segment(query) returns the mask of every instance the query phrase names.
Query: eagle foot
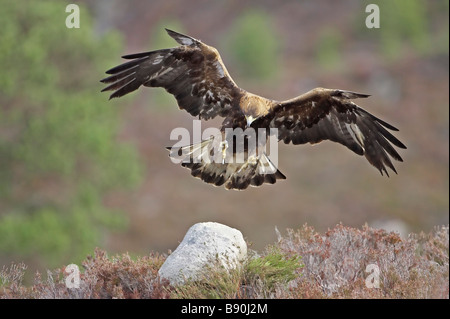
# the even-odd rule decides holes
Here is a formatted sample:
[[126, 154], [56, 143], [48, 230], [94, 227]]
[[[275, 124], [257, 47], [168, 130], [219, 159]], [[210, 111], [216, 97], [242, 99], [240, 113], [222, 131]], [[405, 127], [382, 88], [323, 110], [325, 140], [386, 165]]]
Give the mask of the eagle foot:
[[222, 155], [222, 164], [226, 163], [225, 162], [226, 154], [226, 152], [228, 148], [228, 141], [225, 140], [225, 141], [220, 142], [219, 147], [221, 149]]

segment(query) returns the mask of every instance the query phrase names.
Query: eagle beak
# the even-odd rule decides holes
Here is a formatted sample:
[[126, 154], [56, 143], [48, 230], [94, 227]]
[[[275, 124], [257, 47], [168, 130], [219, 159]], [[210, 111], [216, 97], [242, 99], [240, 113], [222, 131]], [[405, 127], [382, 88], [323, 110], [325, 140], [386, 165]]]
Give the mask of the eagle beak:
[[247, 123], [247, 127], [250, 127], [251, 123], [256, 119], [254, 118], [250, 115], [251, 116], [246, 116]]

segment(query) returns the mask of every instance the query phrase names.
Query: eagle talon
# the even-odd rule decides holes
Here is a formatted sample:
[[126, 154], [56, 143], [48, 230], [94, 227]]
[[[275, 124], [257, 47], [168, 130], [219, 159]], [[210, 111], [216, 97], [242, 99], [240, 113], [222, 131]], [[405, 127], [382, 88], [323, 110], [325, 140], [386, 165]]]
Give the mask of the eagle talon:
[[226, 151], [228, 148], [228, 141], [225, 140], [225, 141], [220, 142], [219, 147], [221, 149], [222, 155], [222, 164], [225, 164], [226, 152]]

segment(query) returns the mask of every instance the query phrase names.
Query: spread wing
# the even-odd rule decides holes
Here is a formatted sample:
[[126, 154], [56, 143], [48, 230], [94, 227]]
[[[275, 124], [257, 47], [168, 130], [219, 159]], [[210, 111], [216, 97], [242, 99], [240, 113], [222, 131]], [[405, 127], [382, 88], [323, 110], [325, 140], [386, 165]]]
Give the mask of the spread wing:
[[403, 160], [391, 144], [401, 148], [407, 148], [386, 129], [397, 131], [399, 130], [352, 103], [351, 99], [369, 97], [365, 95], [347, 91], [326, 89], [315, 89], [297, 98], [280, 103], [265, 117], [266, 127], [278, 128], [278, 138], [286, 143], [300, 144], [309, 143], [314, 144], [327, 139], [344, 145], [357, 154], [365, 156], [369, 162], [379, 170], [381, 174], [385, 173], [389, 176], [385, 165], [396, 171], [388, 155], [398, 161]]
[[218, 115], [225, 117], [235, 105], [234, 100], [240, 94], [240, 90], [229, 75], [216, 49], [207, 45], [196, 39], [166, 29], [169, 35], [175, 39], [181, 46], [174, 48], [134, 54], [123, 56], [123, 58], [132, 60], [106, 71], [110, 76], [100, 82], [111, 84], [101, 91], [114, 90], [110, 98], [120, 97], [138, 89], [142, 85], [149, 87], [162, 87], [175, 96], [180, 108], [184, 109], [194, 116], [205, 119], [211, 119]]

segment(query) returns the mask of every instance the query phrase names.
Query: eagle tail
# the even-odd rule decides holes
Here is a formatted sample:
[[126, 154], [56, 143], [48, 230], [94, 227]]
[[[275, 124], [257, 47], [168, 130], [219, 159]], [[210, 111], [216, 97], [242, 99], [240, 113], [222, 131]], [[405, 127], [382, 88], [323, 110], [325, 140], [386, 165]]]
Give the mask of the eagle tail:
[[191, 175], [215, 186], [220, 186], [224, 185], [226, 189], [243, 190], [251, 186], [258, 187], [265, 183], [274, 184], [279, 179], [286, 179], [285, 175], [279, 171], [266, 154], [256, 155], [249, 156], [243, 163], [224, 163], [211, 160], [209, 155], [213, 154], [214, 144], [214, 137], [202, 142], [182, 147], [168, 147], [171, 158], [181, 161], [181, 165], [191, 170]]

